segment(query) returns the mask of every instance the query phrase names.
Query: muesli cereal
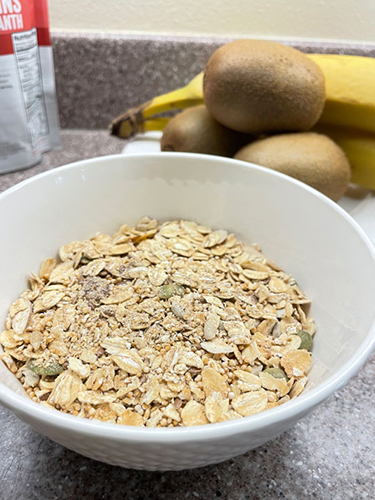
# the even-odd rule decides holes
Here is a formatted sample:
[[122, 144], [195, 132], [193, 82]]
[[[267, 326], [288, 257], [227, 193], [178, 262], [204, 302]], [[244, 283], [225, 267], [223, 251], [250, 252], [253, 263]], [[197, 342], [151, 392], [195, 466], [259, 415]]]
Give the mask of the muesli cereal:
[[304, 389], [311, 360], [310, 348], [315, 329], [314, 320], [306, 314], [310, 303], [293, 278], [264, 256], [256, 245], [247, 246], [223, 229], [213, 231], [192, 221], [169, 221], [161, 224], [146, 217], [134, 228], [124, 225], [112, 236], [97, 234], [89, 240], [71, 242], [60, 249], [58, 262], [51, 257], [43, 262], [38, 275], [31, 273], [30, 286], [11, 306], [0, 339], [4, 352], [0, 357], [21, 382], [30, 398], [39, 403], [73, 415], [126, 425], [169, 427], [196, 425], [218, 422], [251, 415], [282, 404], [299, 395]]

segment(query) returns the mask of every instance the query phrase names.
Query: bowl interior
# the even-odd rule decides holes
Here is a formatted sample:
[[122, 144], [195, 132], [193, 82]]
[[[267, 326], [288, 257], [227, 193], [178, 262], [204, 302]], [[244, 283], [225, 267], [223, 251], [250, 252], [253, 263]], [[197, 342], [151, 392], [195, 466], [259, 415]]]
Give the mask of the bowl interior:
[[[346, 363], [365, 340], [375, 316], [375, 272], [374, 255], [366, 239], [349, 217], [334, 204], [314, 191], [284, 176], [262, 168], [227, 159], [204, 156], [165, 153], [167, 154], [104, 157], [52, 171], [12, 189], [0, 197], [0, 222], [2, 246], [0, 264], [0, 320], [4, 319], [10, 304], [27, 285], [27, 275], [32, 271], [37, 272], [42, 259], [56, 255], [61, 244], [90, 237], [98, 231], [112, 233], [124, 222], [132, 224], [145, 215], [163, 220], [182, 218], [196, 220], [203, 224], [230, 230], [247, 243], [258, 243], [265, 254], [296, 278], [301, 288], [312, 300], [311, 314], [316, 320], [318, 329], [313, 348], [314, 358], [309, 384], [310, 388], [324, 381]], [[22, 392], [22, 387], [0, 362], [0, 381], [17, 392]]]

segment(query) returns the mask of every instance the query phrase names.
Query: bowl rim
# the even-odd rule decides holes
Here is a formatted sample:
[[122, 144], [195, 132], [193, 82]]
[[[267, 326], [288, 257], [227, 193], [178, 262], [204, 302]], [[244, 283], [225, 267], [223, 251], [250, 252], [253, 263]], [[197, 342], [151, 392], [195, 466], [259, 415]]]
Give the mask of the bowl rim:
[[[66, 414], [52, 408], [45, 407], [12, 390], [0, 382], [0, 403], [17, 414], [26, 413], [47, 426], [70, 429], [83, 435], [133, 442], [147, 442], [161, 444], [186, 443], [192, 441], [212, 441], [216, 439], [256, 431], [288, 421], [310, 411], [344, 385], [355, 375], [368, 358], [375, 348], [375, 317], [363, 341], [348, 361], [325, 381], [294, 399], [278, 407], [250, 416], [223, 422], [189, 427], [163, 428], [134, 427], [93, 420]], [[0, 202], [17, 191], [46, 177], [55, 177], [66, 171], [83, 168], [90, 165], [122, 159], [128, 161], [135, 157], [165, 157], [169, 161], [173, 158], [191, 158], [208, 163], [220, 162], [230, 166], [258, 171], [265, 175], [275, 176], [295, 185], [318, 198], [345, 219], [355, 231], [369, 252], [375, 266], [375, 248], [368, 236], [358, 223], [344, 210], [340, 206], [318, 191], [302, 182], [276, 171], [255, 164], [229, 158], [201, 154], [160, 152], [161, 153], [136, 153], [127, 155], [121, 154], [103, 156], [71, 163], [45, 171], [29, 178], [11, 187], [0, 194]]]

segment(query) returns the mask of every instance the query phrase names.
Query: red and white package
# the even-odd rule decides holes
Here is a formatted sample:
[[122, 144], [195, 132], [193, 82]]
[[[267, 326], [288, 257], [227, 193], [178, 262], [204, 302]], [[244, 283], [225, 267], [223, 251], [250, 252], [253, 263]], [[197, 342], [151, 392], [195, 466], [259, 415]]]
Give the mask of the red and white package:
[[0, 174], [29, 167], [39, 162], [42, 153], [60, 146], [59, 122], [55, 89], [53, 60], [49, 26], [47, 0], [0, 0]]

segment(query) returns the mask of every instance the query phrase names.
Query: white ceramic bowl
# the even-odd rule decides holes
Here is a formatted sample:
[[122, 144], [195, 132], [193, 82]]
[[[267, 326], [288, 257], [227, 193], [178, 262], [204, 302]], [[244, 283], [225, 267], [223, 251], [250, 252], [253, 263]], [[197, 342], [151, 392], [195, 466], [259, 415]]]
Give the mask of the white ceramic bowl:
[[137, 428], [86, 420], [48, 409], [29, 400], [12, 374], [0, 363], [0, 402], [40, 432], [55, 441], [88, 457], [124, 467], [154, 470], [193, 468], [222, 461], [256, 447], [280, 434], [314, 409], [353, 376], [370, 354], [375, 342], [374, 328], [375, 308], [375, 255], [372, 245], [360, 227], [341, 209], [327, 198], [299, 182], [273, 171], [230, 159], [190, 154], [160, 154], [104, 157], [76, 163], [41, 174], [14, 187], [0, 196], [1, 257], [0, 262], [0, 314], [4, 319], [9, 305], [26, 285], [26, 275], [32, 270], [37, 270], [42, 259], [55, 254], [60, 245], [72, 240], [90, 237], [99, 230], [113, 232], [123, 223], [135, 223], [143, 214], [162, 219], [182, 218], [194, 219], [206, 225], [229, 229], [246, 242], [257, 242], [266, 254], [297, 279], [301, 287], [313, 301], [311, 312], [316, 319], [318, 329], [313, 348], [313, 366], [308, 389], [299, 397], [279, 407], [257, 415], [223, 423], [187, 428], [163, 429]]

